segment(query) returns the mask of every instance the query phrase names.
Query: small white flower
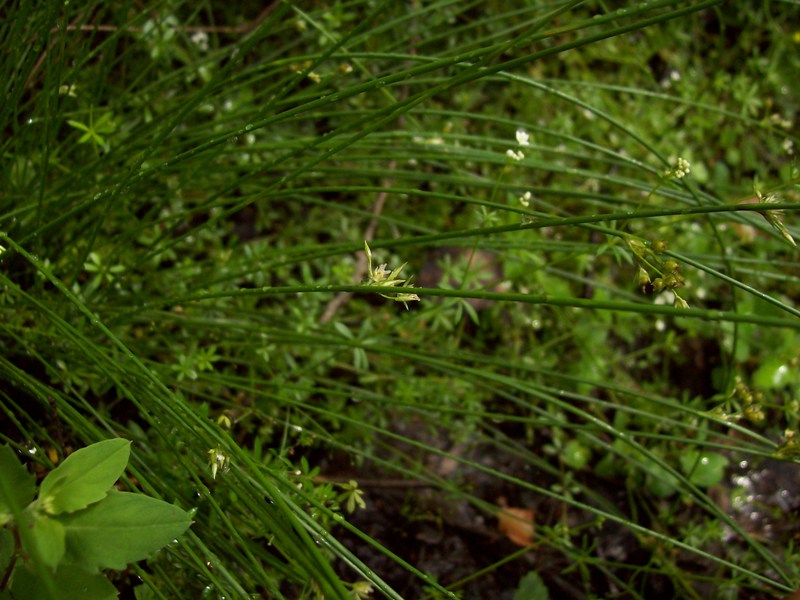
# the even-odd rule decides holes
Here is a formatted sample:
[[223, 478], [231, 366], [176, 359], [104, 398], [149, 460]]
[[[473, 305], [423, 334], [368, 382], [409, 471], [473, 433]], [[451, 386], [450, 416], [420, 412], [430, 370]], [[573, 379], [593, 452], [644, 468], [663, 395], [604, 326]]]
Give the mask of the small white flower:
[[770, 121], [775, 125], [781, 127], [785, 129], [790, 129], [793, 127], [793, 123], [791, 119], [784, 119], [781, 115], [777, 113], [770, 114]]
[[511, 159], [516, 161], [520, 161], [525, 158], [524, 154], [520, 151], [516, 151], [512, 149], [510, 149], [506, 151], [506, 156]]
[[691, 167], [690, 163], [686, 160], [682, 158], [678, 158], [676, 166], [664, 172], [664, 177], [668, 178], [679, 179], [683, 178], [691, 171]]
[[532, 195], [530, 191], [526, 191], [519, 199], [519, 203], [524, 207], [529, 207], [531, 199], [532, 199]]
[[414, 136], [412, 139], [413, 142], [422, 144], [439, 145], [444, 144], [444, 139], [438, 136], [428, 137], [418, 136]]
[[209, 47], [209, 38], [207, 33], [203, 31], [196, 31], [190, 38], [193, 43], [202, 51], [207, 51]]
[[529, 146], [529, 134], [525, 130], [521, 129], [516, 129], [516, 137], [517, 143], [521, 146]]

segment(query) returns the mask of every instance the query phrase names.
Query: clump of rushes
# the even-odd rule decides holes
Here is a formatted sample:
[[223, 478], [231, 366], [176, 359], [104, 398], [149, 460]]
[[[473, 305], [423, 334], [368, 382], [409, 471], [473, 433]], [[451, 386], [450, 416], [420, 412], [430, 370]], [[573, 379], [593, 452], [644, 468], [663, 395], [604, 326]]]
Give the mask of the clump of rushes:
[[[635, 239], [628, 238], [624, 241], [632, 253], [635, 261], [638, 266], [637, 282], [643, 293], [648, 294], [659, 293], [666, 289], [672, 291], [674, 298], [673, 306], [677, 308], [689, 308], [688, 303], [680, 296], [676, 290], [685, 284], [685, 279], [681, 274], [681, 269], [679, 263], [673, 259], [662, 260], [659, 255], [663, 254], [667, 249], [667, 243], [662, 240], [656, 240], [647, 245]], [[655, 278], [651, 278], [650, 272], [659, 274]]]
[[[372, 253], [366, 240], [364, 244], [368, 263], [368, 279], [366, 284], [372, 286], [394, 286], [413, 287], [410, 283], [410, 279], [399, 279], [399, 274], [406, 265], [406, 263], [389, 272], [385, 263], [373, 269], [372, 258]], [[380, 293], [382, 297], [403, 303], [406, 309], [408, 309], [407, 301], [420, 301], [419, 295], [411, 293], [399, 293], [391, 295]]]

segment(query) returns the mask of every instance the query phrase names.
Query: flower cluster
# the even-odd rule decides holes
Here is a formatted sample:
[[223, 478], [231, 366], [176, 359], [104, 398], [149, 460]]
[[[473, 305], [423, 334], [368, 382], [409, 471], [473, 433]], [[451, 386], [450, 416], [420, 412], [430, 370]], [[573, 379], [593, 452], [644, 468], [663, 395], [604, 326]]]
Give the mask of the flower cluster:
[[209, 460], [209, 465], [211, 469], [212, 479], [215, 479], [218, 472], [226, 473], [230, 467], [230, 457], [224, 453], [223, 449], [219, 445], [215, 448], [208, 450]]
[[[407, 263], [404, 264], [390, 272], [385, 263], [376, 268], [372, 267], [372, 252], [365, 240], [365, 250], [368, 261], [368, 278], [367, 285], [376, 286], [398, 286], [413, 287], [410, 283], [410, 279], [397, 279], [400, 273]], [[403, 303], [407, 310], [408, 308], [407, 302], [412, 301], [420, 301], [419, 295], [411, 293], [400, 293], [389, 295], [381, 293], [382, 297]]]
[[[765, 211], [760, 213], [775, 230], [790, 244], [796, 247], [796, 243], [791, 234], [788, 230], [784, 223], [784, 214], [782, 210], [778, 209]], [[756, 198], [741, 202], [740, 204], [754, 204], [758, 205], [765, 204], [775, 204], [779, 203], [779, 198], [774, 194], [762, 194], [759, 190], [755, 190]]]
[[[516, 132], [516, 139], [519, 146], [528, 147], [530, 144], [529, 139], [529, 135], [524, 129], [518, 129]], [[512, 160], [519, 161], [523, 160], [525, 156], [521, 150], [509, 149], [506, 152], [506, 156]]]
[[[643, 293], [648, 294], [659, 293], [665, 290], [670, 290], [674, 295], [673, 307], [682, 309], [689, 308], [688, 303], [680, 296], [676, 290], [685, 284], [685, 280], [681, 273], [681, 268], [677, 261], [671, 259], [663, 260], [659, 255], [667, 251], [667, 244], [662, 240], [656, 240], [647, 246], [634, 239], [626, 239], [626, 244], [631, 251], [638, 266], [637, 282]], [[659, 275], [651, 280], [649, 271], [656, 271]]]
[[684, 177], [690, 173], [691, 169], [690, 163], [686, 160], [682, 158], [678, 158], [676, 166], [664, 172], [664, 177], [670, 179], [680, 179]]

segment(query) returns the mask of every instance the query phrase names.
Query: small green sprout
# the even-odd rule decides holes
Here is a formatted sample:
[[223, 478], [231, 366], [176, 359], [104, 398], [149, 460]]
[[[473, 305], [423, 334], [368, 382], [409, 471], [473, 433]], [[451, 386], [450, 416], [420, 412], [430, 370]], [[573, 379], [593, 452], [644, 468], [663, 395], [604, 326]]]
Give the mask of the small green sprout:
[[[372, 286], [398, 286], [413, 287], [410, 283], [410, 279], [398, 279], [400, 273], [407, 263], [389, 272], [386, 264], [381, 264], [378, 268], [373, 268], [372, 259], [372, 253], [366, 240], [364, 244], [366, 254], [368, 261], [368, 279], [366, 284]], [[418, 294], [404, 293], [398, 293], [393, 295], [389, 295], [381, 293], [382, 297], [402, 303], [408, 309], [407, 301], [420, 301]]]
[[93, 251], [88, 254], [88, 259], [84, 264], [84, 268], [87, 272], [96, 274], [89, 287], [93, 290], [97, 288], [102, 282], [110, 283], [114, 283], [117, 277], [126, 271], [126, 267], [120, 264], [112, 265], [108, 265], [103, 262], [103, 259], [99, 253]]
[[366, 503], [363, 497], [364, 493], [358, 486], [358, 482], [354, 480], [350, 480], [347, 484], [339, 484], [343, 491], [339, 496], [339, 500], [345, 502], [345, 508], [349, 513], [353, 513], [357, 508], [366, 509]]
[[113, 121], [113, 113], [110, 111], [102, 113], [95, 121], [93, 107], [90, 107], [88, 125], [78, 121], [68, 119], [67, 124], [85, 133], [78, 140], [79, 145], [90, 141], [96, 153], [98, 152], [98, 147], [108, 152], [109, 147], [107, 142], [103, 135], [113, 133], [116, 129], [116, 125]]

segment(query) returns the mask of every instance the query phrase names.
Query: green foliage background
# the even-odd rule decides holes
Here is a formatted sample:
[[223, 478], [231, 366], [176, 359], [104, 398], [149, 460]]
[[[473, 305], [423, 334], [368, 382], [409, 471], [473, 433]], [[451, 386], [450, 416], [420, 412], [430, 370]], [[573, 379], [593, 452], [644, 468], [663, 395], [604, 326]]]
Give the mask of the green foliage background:
[[[191, 532], [156, 558], [117, 576], [120, 589], [137, 586], [139, 597], [348, 597], [366, 580], [385, 597], [477, 597], [491, 585], [510, 593], [527, 570], [537, 570], [553, 596], [566, 597], [756, 597], [797, 587], [793, 516], [772, 505], [746, 511], [760, 500], [730, 477], [771, 465], [793, 470], [797, 452], [798, 251], [774, 224], [797, 238], [798, 42], [796, 2], [655, 1], [620, 7], [608, 2], [415, 2], [137, 3], [123, 1], [11, 3], [2, 22], [2, 159], [0, 203], [0, 437], [28, 457], [32, 471], [48, 470], [73, 449], [114, 435], [134, 440], [127, 486], [195, 511]], [[534, 548], [510, 547], [460, 579], [416, 568], [414, 549], [370, 536], [359, 516], [376, 519], [381, 490], [349, 483], [379, 474], [421, 484], [468, 509], [477, 522], [493, 522], [502, 492], [512, 505], [537, 508]], [[365, 238], [378, 265], [401, 266], [421, 300], [404, 308], [366, 285]], [[674, 305], [673, 291], [642, 293], [640, 266], [652, 280], [678, 274], [687, 308]], [[618, 529], [645, 560], [613, 559], [606, 545]], [[426, 512], [411, 494], [397, 515], [419, 520]], [[373, 567], [383, 559], [415, 583], [397, 592], [399, 577]], [[774, 526], [747, 530], [743, 517], [757, 512]], [[687, 177], [666, 176], [680, 157], [692, 165]], [[454, 461], [456, 472], [441, 470], [443, 458]]]

